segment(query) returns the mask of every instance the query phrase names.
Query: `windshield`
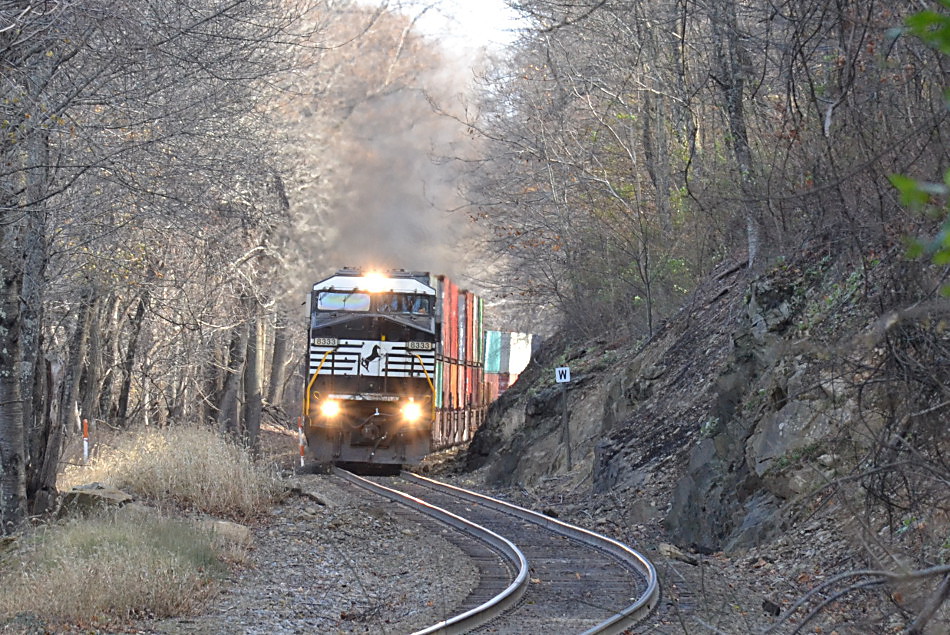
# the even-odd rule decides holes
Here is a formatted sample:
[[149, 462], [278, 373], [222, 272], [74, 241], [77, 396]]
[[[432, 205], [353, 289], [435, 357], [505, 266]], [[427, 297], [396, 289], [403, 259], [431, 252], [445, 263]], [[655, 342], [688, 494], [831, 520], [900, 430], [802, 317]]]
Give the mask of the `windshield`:
[[385, 294], [379, 296], [377, 303], [378, 311], [384, 313], [398, 313], [420, 315], [431, 315], [431, 298], [425, 295], [405, 294]]
[[325, 292], [324, 292], [318, 293], [317, 304], [317, 309], [327, 311], [370, 311], [371, 299], [368, 293]]
[[337, 312], [365, 312], [392, 313], [418, 315], [431, 315], [433, 297], [419, 294], [394, 293], [372, 294], [364, 292], [346, 292], [324, 291], [318, 293], [316, 309], [320, 311]]

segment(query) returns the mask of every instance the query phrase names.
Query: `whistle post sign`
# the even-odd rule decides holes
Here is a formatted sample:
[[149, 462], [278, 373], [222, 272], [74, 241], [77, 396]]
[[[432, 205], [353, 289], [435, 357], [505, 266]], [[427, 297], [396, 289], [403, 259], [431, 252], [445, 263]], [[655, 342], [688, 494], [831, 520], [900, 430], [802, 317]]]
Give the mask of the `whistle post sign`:
[[556, 383], [560, 384], [560, 388], [562, 405], [562, 441], [565, 447], [567, 470], [569, 473], [572, 469], [572, 458], [567, 395], [570, 379], [570, 371], [569, 367], [555, 367], [555, 373]]

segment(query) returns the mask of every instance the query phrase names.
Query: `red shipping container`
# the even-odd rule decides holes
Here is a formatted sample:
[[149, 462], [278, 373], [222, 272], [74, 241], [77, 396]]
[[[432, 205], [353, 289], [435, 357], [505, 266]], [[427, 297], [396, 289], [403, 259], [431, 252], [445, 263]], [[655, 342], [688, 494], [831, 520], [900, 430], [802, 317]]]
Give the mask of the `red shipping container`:
[[471, 366], [467, 365], [464, 368], [464, 384], [463, 389], [464, 402], [468, 407], [472, 402], [472, 370]]
[[451, 317], [448, 338], [450, 342], [450, 366], [451, 370], [450, 387], [450, 396], [452, 408], [456, 409], [460, 407], [460, 395], [458, 387], [459, 383], [459, 372], [457, 362], [459, 355], [459, 340], [458, 336], [459, 328], [459, 289], [454, 283], [450, 283], [450, 292], [448, 300], [449, 312]]
[[485, 376], [486, 380], [487, 396], [489, 401], [494, 401], [499, 395], [499, 375], [492, 373]]
[[450, 325], [449, 297], [450, 293], [449, 287], [450, 281], [444, 277], [442, 285], [442, 292], [440, 298], [442, 317], [442, 332], [441, 336], [442, 346], [442, 354], [445, 359], [449, 356], [450, 346], [448, 336]]
[[466, 292], [466, 298], [465, 307], [466, 311], [465, 320], [465, 325], [466, 353], [465, 362], [474, 362], [475, 358], [474, 333], [474, 313], [475, 298], [474, 294], [470, 292]]
[[475, 404], [477, 391], [476, 382], [475, 365], [478, 359], [477, 342], [479, 338], [477, 328], [477, 306], [478, 298], [473, 294], [471, 294], [469, 305], [469, 313], [468, 317], [469, 329], [468, 335], [469, 339], [469, 367], [468, 395], [469, 403]]
[[448, 347], [447, 357], [454, 360], [458, 358], [458, 287], [449, 280], [448, 287], [448, 293], [446, 299], [447, 309], [447, 318], [446, 343]]
[[458, 353], [457, 358], [463, 362], [467, 355], [465, 331], [466, 327], [466, 306], [467, 296], [465, 290], [460, 290], [458, 300], [458, 330], [456, 334], [458, 345]]
[[442, 276], [441, 281], [442, 341], [443, 375], [443, 408], [459, 408], [457, 385], [458, 380], [454, 362], [458, 352], [458, 341], [457, 337], [458, 325], [458, 287], [447, 277]]

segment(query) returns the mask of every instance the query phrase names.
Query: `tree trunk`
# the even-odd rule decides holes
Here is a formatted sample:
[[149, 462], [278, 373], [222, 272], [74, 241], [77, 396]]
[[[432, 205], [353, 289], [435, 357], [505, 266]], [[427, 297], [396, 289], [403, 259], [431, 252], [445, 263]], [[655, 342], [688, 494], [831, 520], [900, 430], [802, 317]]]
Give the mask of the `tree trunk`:
[[749, 271], [756, 271], [761, 247], [761, 213], [756, 199], [754, 169], [744, 110], [744, 72], [742, 66], [743, 55], [740, 42], [736, 0], [718, 0], [715, 6], [713, 20], [716, 38], [718, 73], [717, 81], [724, 96], [732, 147], [740, 189], [744, 199]]
[[238, 434], [240, 430], [239, 405], [239, 392], [245, 361], [245, 356], [247, 349], [248, 327], [242, 324], [233, 328], [229, 351], [229, 356], [224, 385], [218, 406], [217, 427], [223, 433]]
[[186, 377], [185, 373], [183, 370], [175, 381], [172, 391], [171, 405], [168, 410], [167, 419], [169, 423], [183, 422], [190, 413], [188, 408], [189, 402], [189, 392], [188, 387], [192, 378]]
[[670, 200], [672, 181], [670, 170], [669, 136], [667, 132], [668, 118], [666, 110], [665, 98], [661, 95], [655, 95], [648, 91], [644, 93], [643, 111], [644, 115], [643, 137], [644, 155], [644, 163], [654, 186], [657, 210], [664, 239], [669, 238], [672, 234], [672, 216]]
[[[47, 211], [45, 200], [48, 188], [50, 157], [48, 131], [29, 128], [21, 139], [22, 150], [16, 153], [15, 175], [21, 169], [15, 188], [20, 194], [0, 202], [4, 210], [0, 223], [0, 276], [2, 283], [0, 306], [0, 446], [0, 512], [4, 533], [12, 532], [25, 517], [28, 502], [26, 485], [31, 466], [28, 443], [34, 438], [45, 438], [48, 420], [45, 416], [48, 403], [33, 403], [46, 400], [45, 374], [38, 371], [39, 360], [43, 360], [41, 342], [45, 273], [48, 257], [46, 229]], [[42, 91], [53, 69], [46, 59], [19, 88], [42, 105]]]
[[255, 452], [259, 449], [259, 436], [262, 414], [263, 399], [262, 394], [263, 357], [262, 353], [263, 319], [259, 316], [248, 323], [247, 353], [244, 374], [244, 387], [245, 391], [244, 408], [244, 425], [247, 445]]
[[54, 383], [52, 369], [48, 361], [43, 358], [41, 373], [43, 377], [42, 383], [47, 392], [42, 401], [47, 405], [42, 418], [47, 422], [42, 438], [44, 443], [41, 447], [41, 451], [32, 453], [33, 467], [27, 471], [27, 498], [30, 511], [34, 514], [43, 514], [53, 509], [56, 503], [56, 480], [65, 441], [65, 429], [54, 422], [51, 408]]
[[101, 299], [95, 291], [93, 296], [90, 300], [89, 310], [91, 318], [95, 324], [89, 328], [87, 340], [87, 351], [80, 382], [81, 404], [79, 410], [81, 417], [93, 422], [98, 418], [99, 398], [102, 392], [102, 379], [103, 357], [101, 332], [104, 327], [102, 316], [103, 311]]
[[20, 362], [20, 289], [21, 275], [18, 269], [19, 252], [17, 242], [17, 226], [12, 222], [8, 225], [6, 212], [0, 226], [0, 312], [0, 471], [0, 531], [8, 535], [19, 526], [26, 514], [26, 478], [24, 424], [20, 377], [17, 372]]
[[287, 376], [288, 349], [286, 317], [282, 313], [277, 315], [274, 330], [274, 342], [271, 361], [270, 377], [266, 402], [273, 407], [281, 407], [283, 402], [285, 384]]
[[[40, 204], [37, 209], [27, 212], [21, 295], [20, 318], [20, 348], [21, 354], [20, 371], [21, 393], [23, 401], [24, 430], [27, 436], [27, 483], [35, 481], [33, 471], [41, 468], [44, 460], [43, 455], [50, 430], [51, 423], [47, 416], [50, 410], [49, 397], [50, 389], [45, 368], [43, 336], [43, 308], [46, 264], [48, 260], [47, 239], [45, 233], [46, 215]], [[35, 183], [33, 196], [39, 196], [41, 185]], [[32, 493], [28, 485], [27, 494], [29, 500]], [[33, 454], [34, 450], [38, 452], [38, 456]]]
[[[43, 330], [46, 268], [49, 260], [48, 239], [46, 229], [48, 212], [44, 200], [47, 194], [50, 159], [49, 140], [47, 131], [34, 130], [25, 157], [25, 163], [29, 168], [25, 173], [25, 189], [20, 212], [24, 215], [23, 232], [20, 236], [21, 266], [19, 325], [19, 360], [17, 365], [22, 403], [25, 471], [27, 506], [30, 507], [40, 481], [46, 480], [41, 474], [47, 450], [52, 449], [58, 453], [58, 448], [47, 448], [51, 435], [51, 391], [44, 355]], [[35, 79], [42, 85], [51, 69], [44, 67], [44, 73]], [[36, 86], [30, 86], [30, 92], [43, 90]]]
[[200, 396], [201, 404], [200, 418], [203, 423], [214, 424], [218, 419], [223, 391], [225, 370], [227, 362], [227, 352], [223, 350], [223, 345], [215, 337], [209, 344], [210, 350], [202, 371], [201, 380], [201, 392]]
[[80, 391], [80, 380], [87, 347], [87, 335], [90, 329], [95, 303], [87, 296], [82, 303], [80, 315], [70, 342], [60, 384], [58, 415], [55, 422], [48, 412], [45, 420], [49, 421], [41, 450], [34, 458], [37, 462], [33, 472], [29, 475], [27, 491], [33, 513], [42, 513], [48, 510], [55, 500], [55, 487], [59, 464], [66, 432], [70, 423], [77, 424], [76, 419], [80, 417], [78, 404]]
[[116, 417], [116, 425], [124, 427], [126, 423], [131, 389], [132, 375], [138, 340], [147, 307], [148, 298], [146, 293], [140, 296], [134, 316], [131, 321], [131, 332], [122, 366], [122, 385], [119, 395], [119, 399]]
[[44, 358], [43, 325], [44, 282], [48, 248], [45, 233], [45, 213], [35, 211], [27, 214], [24, 268], [22, 281], [20, 315], [20, 378], [26, 449], [27, 500], [32, 501], [37, 481], [42, 479], [41, 473], [51, 432], [52, 422], [49, 417], [51, 407], [50, 396], [52, 389], [47, 380], [46, 363]]
[[104, 369], [105, 373], [99, 388], [98, 404], [97, 411], [101, 418], [114, 421], [116, 410], [116, 396], [117, 372], [120, 356], [118, 343], [120, 304], [120, 299], [114, 294], [108, 305], [104, 308], [100, 325], [100, 333], [109, 334], [109, 338], [99, 348], [103, 355], [100, 368]]

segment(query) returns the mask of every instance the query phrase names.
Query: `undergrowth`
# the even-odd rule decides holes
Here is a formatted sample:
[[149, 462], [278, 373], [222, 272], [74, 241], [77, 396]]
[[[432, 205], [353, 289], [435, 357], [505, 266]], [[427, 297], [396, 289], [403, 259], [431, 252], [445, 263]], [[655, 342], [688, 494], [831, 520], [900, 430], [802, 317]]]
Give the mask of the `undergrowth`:
[[4, 554], [0, 585], [0, 614], [8, 624], [32, 615], [48, 624], [69, 624], [75, 626], [111, 624], [138, 617], [161, 617], [192, 613], [215, 592], [217, 576], [226, 569], [213, 546], [213, 534], [192, 524], [156, 515], [121, 511], [74, 519], [40, 528], [17, 542], [15, 548]]
[[22, 628], [44, 631], [59, 624], [70, 628], [119, 624], [130, 619], [193, 614], [215, 591], [217, 578], [227, 569], [227, 563], [241, 559], [245, 545], [232, 545], [204, 525], [176, 517], [196, 512], [219, 517], [246, 518], [266, 512], [283, 488], [275, 471], [254, 461], [246, 450], [221, 438], [213, 430], [195, 427], [174, 427], [161, 430], [151, 429], [125, 433], [109, 446], [104, 448], [89, 466], [70, 466], [59, 478], [58, 487], [62, 492], [77, 485], [98, 482], [117, 487], [151, 505], [131, 505], [120, 509], [76, 516], [38, 526], [12, 543], [0, 557], [0, 631]]
[[267, 509], [283, 489], [275, 471], [254, 461], [244, 449], [222, 438], [212, 430], [206, 428], [178, 426], [162, 430], [148, 429], [122, 436], [113, 447], [103, 448], [99, 456], [88, 466], [71, 466], [61, 477], [58, 484], [60, 491], [82, 483], [103, 482], [158, 504], [168, 504], [212, 515], [240, 519], [254, 516]]

